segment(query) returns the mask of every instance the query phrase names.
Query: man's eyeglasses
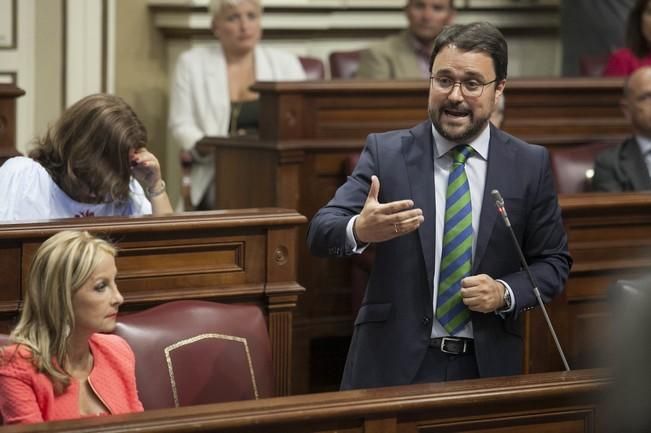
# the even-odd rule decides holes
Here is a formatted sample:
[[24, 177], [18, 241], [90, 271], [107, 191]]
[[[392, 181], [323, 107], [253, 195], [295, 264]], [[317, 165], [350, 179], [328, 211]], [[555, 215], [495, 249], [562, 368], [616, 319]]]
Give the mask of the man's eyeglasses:
[[448, 77], [444, 77], [432, 76], [431, 78], [434, 89], [442, 93], [450, 93], [456, 85], [459, 85], [462, 94], [466, 97], [473, 98], [477, 98], [481, 96], [485, 87], [490, 84], [495, 83], [497, 79], [484, 83], [478, 80], [472, 79], [460, 81], [456, 81]]

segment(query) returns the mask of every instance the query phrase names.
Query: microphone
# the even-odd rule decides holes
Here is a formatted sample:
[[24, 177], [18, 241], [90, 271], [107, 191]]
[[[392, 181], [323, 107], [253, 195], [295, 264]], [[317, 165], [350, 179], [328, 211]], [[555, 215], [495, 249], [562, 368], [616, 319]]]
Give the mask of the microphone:
[[495, 202], [497, 209], [509, 231], [516, 249], [519, 254], [522, 265], [524, 268], [531, 284], [538, 303], [541, 308], [549, 330], [552, 336], [563, 363], [566, 371], [570, 371], [570, 368], [553, 326], [543, 303], [539, 290], [518, 242], [508, 217], [504, 204], [504, 200], [499, 191], [495, 189], [490, 192]]

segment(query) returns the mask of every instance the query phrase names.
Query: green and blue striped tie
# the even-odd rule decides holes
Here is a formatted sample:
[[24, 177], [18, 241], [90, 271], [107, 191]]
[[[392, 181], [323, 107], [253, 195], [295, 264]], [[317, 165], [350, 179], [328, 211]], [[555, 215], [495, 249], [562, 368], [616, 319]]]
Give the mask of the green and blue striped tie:
[[473, 237], [471, 203], [469, 185], [465, 170], [465, 161], [473, 154], [473, 147], [466, 145], [458, 145], [450, 151], [453, 161], [448, 180], [442, 253], [439, 271], [439, 278], [436, 317], [444, 328], [452, 335], [463, 329], [470, 319], [470, 312], [463, 302], [460, 294], [461, 280], [470, 274], [472, 257], [472, 241]]

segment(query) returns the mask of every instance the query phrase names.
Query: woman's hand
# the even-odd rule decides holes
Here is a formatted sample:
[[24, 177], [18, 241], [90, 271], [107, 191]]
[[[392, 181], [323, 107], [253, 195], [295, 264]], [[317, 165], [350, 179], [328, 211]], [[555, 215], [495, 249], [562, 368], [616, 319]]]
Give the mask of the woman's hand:
[[151, 201], [153, 215], [172, 213], [173, 211], [170, 201], [165, 188], [165, 183], [162, 178], [160, 163], [153, 154], [143, 147], [130, 153], [130, 161], [133, 176], [141, 185], [145, 191], [147, 198]]
[[159, 162], [155, 156], [144, 147], [131, 152], [130, 153], [130, 162], [132, 169], [132, 173], [134, 177], [141, 185], [146, 192], [156, 190], [160, 185], [162, 181], [161, 169]]

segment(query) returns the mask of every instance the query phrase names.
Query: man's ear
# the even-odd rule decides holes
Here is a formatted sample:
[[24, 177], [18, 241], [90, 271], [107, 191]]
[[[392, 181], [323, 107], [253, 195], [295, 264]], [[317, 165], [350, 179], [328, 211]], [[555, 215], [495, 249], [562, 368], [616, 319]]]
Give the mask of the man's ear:
[[622, 98], [621, 100], [620, 98], [620, 107], [625, 118], [630, 124], [632, 116], [631, 113], [631, 108], [629, 104], [629, 102], [626, 98]]
[[495, 92], [495, 103], [496, 105], [499, 98], [503, 93], [506, 86], [506, 81], [507, 80], [503, 79], [496, 85]]

